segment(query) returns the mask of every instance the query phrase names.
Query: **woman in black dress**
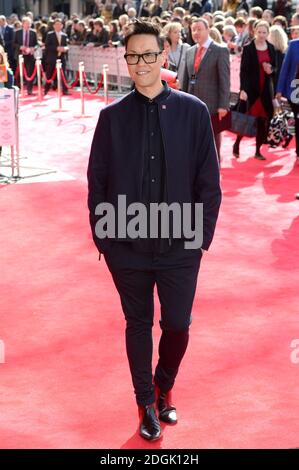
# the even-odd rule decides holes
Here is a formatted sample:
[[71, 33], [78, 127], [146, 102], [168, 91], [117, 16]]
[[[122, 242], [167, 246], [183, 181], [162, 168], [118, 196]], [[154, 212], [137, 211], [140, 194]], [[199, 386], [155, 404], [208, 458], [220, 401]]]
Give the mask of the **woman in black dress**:
[[[257, 118], [257, 124], [256, 147], [255, 158], [265, 161], [265, 157], [261, 154], [260, 149], [262, 145], [266, 140], [270, 120], [273, 115], [273, 105], [274, 91], [273, 80], [275, 72], [275, 51], [273, 45], [268, 42], [267, 39], [269, 32], [269, 24], [262, 20], [257, 22], [254, 29], [255, 33], [254, 40], [243, 49], [240, 72], [240, 99], [244, 110], [248, 104], [249, 114]], [[239, 156], [239, 147], [242, 136], [238, 136], [233, 147], [233, 154], [237, 159]]]

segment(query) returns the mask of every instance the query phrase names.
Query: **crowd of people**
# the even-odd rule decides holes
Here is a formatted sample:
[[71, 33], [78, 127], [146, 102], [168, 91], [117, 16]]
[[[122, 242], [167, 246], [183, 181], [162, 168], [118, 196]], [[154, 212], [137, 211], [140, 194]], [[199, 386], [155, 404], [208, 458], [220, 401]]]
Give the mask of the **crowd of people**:
[[[21, 20], [14, 14], [7, 18], [0, 16], [0, 47], [4, 48], [11, 68], [15, 73], [18, 54], [23, 53], [27, 74], [31, 76], [37, 49], [42, 56], [42, 62], [48, 78], [52, 75], [57, 58], [61, 58], [63, 70], [67, 65], [67, 55], [69, 47], [73, 45], [84, 47], [110, 47], [124, 44], [129, 25], [136, 17], [147, 18], [162, 29], [166, 59], [164, 66], [177, 73], [177, 88], [195, 95], [207, 104], [214, 126], [216, 144], [220, 155], [220, 133], [216, 132], [220, 122], [225, 116], [230, 106], [230, 68], [229, 55], [237, 55], [241, 57], [240, 79], [240, 102], [248, 112], [257, 118], [257, 130], [255, 159], [265, 159], [260, 147], [265, 143], [270, 120], [273, 115], [273, 98], [287, 98], [294, 113], [296, 136], [296, 154], [299, 159], [299, 105], [291, 99], [291, 81], [298, 76], [297, 67], [299, 60], [299, 41], [292, 41], [288, 49], [289, 41], [299, 38], [299, 11], [292, 11], [292, 3], [287, 0], [273, 1], [271, 9], [268, 8], [268, 2], [263, 0], [253, 0], [249, 6], [245, 0], [225, 0], [221, 2], [206, 0], [198, 1], [170, 0], [166, 9], [162, 9], [162, 0], [135, 1], [127, 0], [106, 0], [105, 4], [97, 1], [94, 14], [81, 18], [73, 13], [70, 18], [61, 13], [53, 12], [48, 17], [34, 18], [30, 11]], [[243, 136], [238, 136], [233, 147], [233, 154], [237, 159], [240, 154], [240, 143]], [[32, 81], [27, 81], [27, 92], [32, 95]], [[50, 85], [45, 83], [44, 93], [48, 92]], [[64, 84], [63, 92], [68, 93]]]

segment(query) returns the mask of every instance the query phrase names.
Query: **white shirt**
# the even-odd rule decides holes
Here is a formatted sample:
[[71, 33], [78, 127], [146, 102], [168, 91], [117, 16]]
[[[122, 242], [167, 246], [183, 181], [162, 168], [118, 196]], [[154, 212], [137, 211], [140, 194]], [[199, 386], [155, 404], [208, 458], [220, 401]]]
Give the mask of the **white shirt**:
[[210, 45], [213, 41], [209, 36], [208, 38], [205, 42], [205, 43], [201, 45], [197, 44], [197, 47], [204, 47], [205, 49], [203, 53], [201, 58], [203, 58], [206, 53], [206, 52]]
[[58, 44], [61, 45], [61, 32], [56, 32], [57, 40], [58, 40]]

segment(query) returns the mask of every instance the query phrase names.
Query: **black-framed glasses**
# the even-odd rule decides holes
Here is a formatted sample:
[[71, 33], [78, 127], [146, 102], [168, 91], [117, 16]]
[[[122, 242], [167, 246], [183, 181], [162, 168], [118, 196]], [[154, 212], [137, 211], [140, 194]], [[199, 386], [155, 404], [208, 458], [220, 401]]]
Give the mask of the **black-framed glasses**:
[[159, 55], [162, 54], [162, 50], [158, 52], [149, 52], [141, 54], [125, 54], [124, 57], [128, 65], [137, 65], [139, 62], [141, 57], [146, 64], [151, 64], [156, 62]]

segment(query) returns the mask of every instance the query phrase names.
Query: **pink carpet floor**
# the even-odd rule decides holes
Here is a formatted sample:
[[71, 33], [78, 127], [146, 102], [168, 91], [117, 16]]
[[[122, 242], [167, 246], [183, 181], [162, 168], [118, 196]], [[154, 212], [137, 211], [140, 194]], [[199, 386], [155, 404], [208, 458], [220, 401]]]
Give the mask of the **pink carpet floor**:
[[[86, 201], [86, 169], [94, 126], [103, 103], [97, 98], [87, 100], [86, 109], [93, 117], [85, 119], [73, 118], [81, 110], [77, 94], [64, 99], [65, 113], [52, 113], [57, 104], [54, 94], [46, 97], [47, 107], [33, 108], [34, 99], [24, 99], [20, 108], [21, 166], [30, 168], [20, 170], [28, 177], [16, 184], [0, 185], [1, 228], [0, 233], [0, 339], [5, 345], [5, 362], [0, 364], [1, 391], [0, 410], [0, 448], [286, 448], [299, 447], [298, 427], [299, 405], [299, 363], [291, 360], [291, 342], [299, 337], [299, 202], [293, 198], [299, 190], [299, 166], [295, 161], [293, 142], [288, 150], [276, 149], [266, 151], [267, 160], [263, 162], [253, 160], [254, 142], [247, 138], [241, 145], [241, 158], [237, 161], [231, 155], [233, 137], [228, 132], [223, 136], [222, 159], [223, 202], [215, 239], [209, 253], [204, 255], [195, 299], [190, 344], [173, 394], [179, 415], [179, 425], [165, 428], [163, 439], [155, 444], [146, 443], [137, 434], [137, 415], [124, 345], [124, 322], [116, 292], [104, 261], [98, 262], [89, 229]], [[56, 171], [43, 179], [28, 176], [37, 167]], [[159, 307], [156, 301], [155, 347], [159, 337]]]

